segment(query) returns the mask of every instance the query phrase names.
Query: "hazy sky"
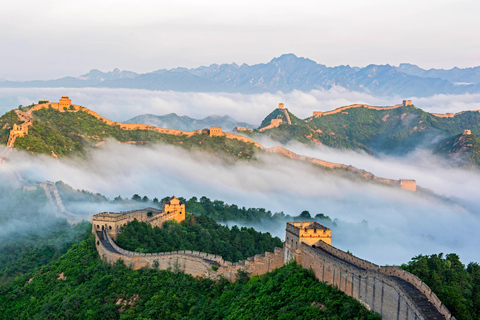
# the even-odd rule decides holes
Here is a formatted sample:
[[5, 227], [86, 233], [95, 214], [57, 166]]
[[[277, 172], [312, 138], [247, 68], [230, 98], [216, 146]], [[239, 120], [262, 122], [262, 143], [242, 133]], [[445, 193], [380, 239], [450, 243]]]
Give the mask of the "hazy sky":
[[94, 68], [106, 71], [116, 67], [139, 72], [180, 66], [193, 67], [215, 63], [246, 63], [251, 64], [267, 62], [273, 57], [290, 52], [330, 66], [344, 64], [363, 66], [373, 63], [397, 65], [402, 62], [414, 63], [426, 68], [470, 67], [480, 65], [480, 38], [477, 33], [480, 28], [480, 0], [405, 0], [399, 1], [371, 0], [357, 1], [351, 0], [277, 1], [219, 1], [215, 0], [193, 1], [189, 0], [161, 1], [146, 0], [133, 2], [120, 0], [85, 1], [53, 0], [2, 0], [0, 6], [0, 77], [11, 80], [50, 79], [68, 75], [80, 75]]

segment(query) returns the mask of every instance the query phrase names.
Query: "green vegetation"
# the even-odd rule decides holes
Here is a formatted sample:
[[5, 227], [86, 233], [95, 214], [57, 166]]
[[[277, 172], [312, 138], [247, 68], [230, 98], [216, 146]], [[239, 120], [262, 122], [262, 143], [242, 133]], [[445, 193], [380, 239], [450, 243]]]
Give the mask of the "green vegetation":
[[[292, 141], [297, 141], [307, 144], [320, 143], [335, 148], [364, 150], [368, 152], [381, 152], [395, 154], [404, 154], [420, 146], [431, 147], [431, 141], [436, 137], [447, 137], [461, 133], [465, 129], [471, 129], [472, 133], [480, 134], [480, 113], [469, 111], [459, 114], [452, 118], [440, 118], [412, 106], [383, 110], [375, 110], [362, 107], [348, 109], [342, 112], [320, 117], [310, 118], [303, 120], [299, 119], [289, 112], [292, 122], [291, 126], [284, 124], [276, 128], [269, 129], [263, 132], [256, 130], [252, 133], [245, 133], [252, 136], [259, 135], [267, 135], [273, 139], [285, 143]], [[277, 108], [262, 122], [261, 128], [269, 124], [272, 119], [278, 116], [284, 117]]]
[[11, 110], [0, 117], [0, 143], [6, 145], [9, 137], [10, 130], [12, 129], [14, 123], [15, 124], [20, 124], [24, 122], [20, 121], [14, 110]]
[[461, 263], [457, 254], [448, 254], [444, 257], [442, 253], [428, 256], [420, 255], [414, 258], [407, 264], [400, 267], [416, 275], [430, 287], [455, 317], [459, 320], [469, 320], [480, 319], [480, 264], [472, 262], [466, 267]]
[[71, 226], [66, 220], [56, 219], [51, 221], [47, 229], [36, 229], [26, 232], [20, 230], [10, 233], [8, 237], [2, 237], [0, 244], [0, 284], [10, 281], [15, 277], [19, 275], [31, 272], [38, 267], [43, 266], [65, 253], [74, 244], [84, 239], [86, 235], [91, 231], [91, 224], [84, 222]]
[[480, 168], [480, 138], [476, 135], [472, 134], [468, 135], [459, 134], [446, 139], [437, 144], [434, 149], [435, 153], [451, 159], [457, 160], [459, 164], [465, 167]]
[[263, 208], [249, 208], [241, 207], [241, 208], [234, 204], [229, 205], [219, 200], [211, 200], [204, 196], [199, 199], [193, 196], [190, 200], [180, 199], [185, 202], [188, 211], [197, 215], [205, 215], [213, 218], [217, 221], [222, 222], [234, 221], [243, 222], [259, 222], [274, 217], [271, 211], [268, 211]]
[[242, 279], [234, 283], [197, 278], [181, 273], [151, 269], [130, 270], [121, 263], [111, 266], [107, 265], [99, 258], [95, 248], [93, 234], [87, 239], [73, 246], [67, 253], [36, 271], [16, 277], [14, 282], [0, 287], [0, 311], [3, 319], [57, 319], [61, 318], [76, 319], [245, 319], [260, 318], [285, 319], [380, 319], [379, 315], [367, 311], [357, 302], [336, 289], [318, 281], [311, 271], [305, 270], [295, 264], [290, 264], [265, 275]]
[[155, 142], [180, 146], [188, 150], [201, 150], [212, 152], [232, 158], [248, 160], [254, 158], [254, 154], [257, 149], [253, 144], [223, 137], [210, 137], [206, 131], [201, 134], [194, 135], [190, 137], [170, 135], [148, 130], [125, 130], [118, 126], [111, 126], [83, 111], [71, 112], [60, 112], [51, 108], [34, 111], [34, 125], [29, 130], [29, 134], [16, 140], [15, 147], [35, 153], [52, 154], [53, 151], [57, 156], [78, 155], [85, 154], [87, 149], [107, 138], [112, 138], [121, 142], [134, 142], [140, 144]]
[[181, 250], [192, 250], [221, 255], [225, 261], [236, 262], [266, 251], [273, 252], [275, 247], [282, 247], [282, 241], [277, 237], [273, 238], [269, 233], [263, 233], [256, 231], [252, 228], [238, 228], [236, 225], [231, 228], [218, 224], [215, 220], [204, 215], [196, 216], [187, 213], [186, 219], [180, 224], [175, 221], [169, 221], [164, 224], [163, 228], [153, 227], [149, 224], [135, 220], [121, 228], [121, 232], [118, 237], [117, 243], [121, 248], [132, 251], [149, 253], [174, 251]]
[[89, 223], [82, 223], [72, 226], [65, 221], [54, 216], [48, 208], [47, 199], [43, 190], [39, 189], [32, 191], [24, 192], [20, 189], [14, 190], [4, 187], [0, 187], [0, 285], [12, 280], [18, 275], [32, 271], [37, 267], [44, 265], [66, 252], [72, 244], [82, 240], [91, 227]]

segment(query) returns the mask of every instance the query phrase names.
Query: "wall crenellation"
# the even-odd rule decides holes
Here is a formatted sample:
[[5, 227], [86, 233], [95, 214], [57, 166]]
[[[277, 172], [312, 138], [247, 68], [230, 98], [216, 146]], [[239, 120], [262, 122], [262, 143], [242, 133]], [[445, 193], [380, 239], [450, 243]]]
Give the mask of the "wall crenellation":
[[106, 229], [99, 231], [94, 230], [98, 252], [106, 261], [113, 264], [120, 258], [133, 269], [158, 266], [160, 269], [177, 268], [186, 273], [196, 276], [216, 279], [223, 277], [232, 281], [237, 279], [239, 270], [243, 270], [253, 275], [260, 275], [282, 266], [293, 258], [306, 269], [311, 269], [319, 280], [334, 286], [348, 295], [358, 300], [367, 308], [381, 314], [384, 319], [391, 320], [398, 319], [429, 320], [433, 314], [436, 319], [454, 319], [448, 310], [426, 284], [417, 277], [396, 267], [382, 267], [354, 256], [330, 245], [331, 239], [330, 229], [316, 222], [289, 222], [286, 226], [286, 236], [283, 248], [275, 248], [274, 253], [266, 252], [234, 263], [224, 260], [220, 255], [188, 250], [158, 253], [138, 253], [125, 250], [117, 246]]
[[94, 215], [92, 221], [92, 231], [99, 231], [104, 229], [107, 230], [111, 237], [116, 240], [122, 226], [134, 220], [147, 222], [154, 226], [162, 227], [165, 221], [175, 220], [179, 223], [185, 219], [185, 204], [177, 198], [173, 196], [168, 200], [164, 202], [162, 211], [154, 208], [147, 208], [143, 209], [117, 213], [105, 212]]

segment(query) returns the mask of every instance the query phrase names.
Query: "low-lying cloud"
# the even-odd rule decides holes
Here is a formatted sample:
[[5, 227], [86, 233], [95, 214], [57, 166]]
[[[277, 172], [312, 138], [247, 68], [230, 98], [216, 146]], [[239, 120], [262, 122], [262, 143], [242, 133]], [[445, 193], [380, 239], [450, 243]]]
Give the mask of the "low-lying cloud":
[[[417, 151], [403, 158], [383, 156], [376, 157], [352, 151], [338, 151], [326, 147], [310, 148], [297, 144], [286, 146], [295, 152], [364, 169], [378, 176], [395, 179], [415, 179], [420, 186], [431, 190], [442, 197], [426, 196], [379, 185], [350, 181], [314, 168], [310, 165], [291, 161], [276, 155], [260, 156], [260, 162], [228, 165], [214, 156], [202, 153], [192, 153], [170, 146], [139, 147], [109, 143], [101, 149], [93, 152], [88, 160], [67, 159], [60, 161], [44, 156], [31, 156], [21, 152], [11, 152], [11, 162], [0, 164], [0, 170], [18, 170], [23, 176], [35, 181], [62, 180], [75, 188], [98, 192], [112, 198], [117, 196], [130, 197], [134, 194], [146, 195], [150, 198], [174, 195], [187, 198], [204, 196], [247, 207], [258, 207], [295, 216], [305, 209], [313, 215], [323, 213], [338, 220], [336, 226], [332, 226], [334, 245], [378, 264], [396, 264], [405, 262], [415, 255], [454, 252], [459, 254], [464, 262], [478, 261], [478, 247], [480, 243], [480, 192], [478, 188], [479, 172], [452, 168], [443, 161], [424, 151]], [[212, 114], [229, 115], [237, 120], [257, 124], [282, 101], [298, 117], [308, 117], [313, 110], [326, 111], [344, 105], [363, 103], [380, 106], [398, 104], [402, 98], [383, 99], [339, 88], [323, 91], [247, 95], [226, 93], [187, 93], [121, 89], [77, 88], [23, 88], [19, 89], [0, 89], [0, 112], [5, 112], [20, 104], [26, 105], [41, 99], [55, 100], [64, 95], [69, 95], [75, 103], [83, 105], [114, 121], [122, 121], [143, 113], [164, 114], [172, 112], [197, 118], [202, 118]], [[440, 95], [428, 98], [413, 98], [415, 105], [430, 112], [457, 112], [468, 109], [480, 109], [480, 95], [465, 95], [457, 96]], [[101, 208], [93, 204], [85, 204], [75, 209], [86, 215], [117, 208]], [[283, 237], [285, 225], [264, 225], [255, 226]], [[267, 147], [278, 144], [267, 140], [261, 140]]]
[[[217, 157], [199, 152], [191, 153], [176, 147], [160, 145], [145, 147], [107, 143], [102, 149], [92, 152], [89, 160], [71, 160], [59, 161], [45, 156], [33, 157], [21, 152], [14, 152], [9, 163], [2, 164], [5, 170], [17, 170], [30, 179], [39, 180], [62, 180], [75, 188], [98, 192], [112, 198], [116, 196], [129, 197], [135, 193], [160, 198], [171, 195], [181, 196], [187, 198], [204, 196], [247, 207], [262, 207], [272, 211], [296, 216], [304, 210], [308, 210], [313, 216], [321, 212], [339, 221], [333, 228], [333, 245], [380, 264], [396, 264], [405, 262], [415, 255], [448, 252], [458, 253], [465, 262], [478, 261], [477, 250], [480, 241], [479, 192], [469, 185], [458, 183], [462, 179], [478, 179], [477, 174], [459, 170], [452, 174], [442, 174], [434, 184], [444, 184], [445, 196], [464, 195], [453, 201], [433, 196], [424, 196], [394, 188], [369, 183], [353, 182], [303, 163], [295, 162], [276, 155], [261, 155], [258, 162], [248, 163], [227, 164]], [[372, 165], [384, 162], [383, 176], [396, 178], [394, 172], [387, 172], [388, 167], [398, 167], [400, 162], [390, 158], [372, 159], [368, 156], [354, 153], [346, 153], [348, 161]], [[283, 238], [285, 225], [277, 225], [256, 225], [257, 229], [270, 231]], [[426, 184], [435, 174], [434, 166], [439, 173], [442, 169], [432, 162], [432, 170], [420, 179], [420, 184]], [[424, 171], [424, 166], [410, 168], [412, 177]], [[331, 157], [340, 156], [331, 151]]]
[[[314, 90], [309, 92], [295, 91], [286, 94], [279, 92], [275, 94], [268, 93], [247, 95], [238, 93], [205, 93], [162, 91], [153, 91], [138, 89], [75, 88], [0, 88], [0, 112], [5, 112], [20, 105], [28, 105], [41, 99], [56, 101], [62, 96], [67, 95], [71, 97], [73, 103], [85, 106], [114, 121], [124, 121], [138, 115], [147, 113], [159, 115], [174, 113], [181, 115], [187, 115], [194, 118], [202, 118], [213, 114], [222, 115], [228, 115], [239, 121], [243, 121], [258, 125], [281, 101], [293, 113], [302, 119], [311, 116], [313, 111], [327, 111], [342, 106], [361, 103], [377, 106], [390, 106], [401, 103], [403, 97], [378, 98], [365, 93], [349, 91], [341, 87], [335, 87], [329, 90]], [[441, 113], [480, 109], [480, 94], [467, 94], [463, 95], [437, 95], [426, 98], [407, 97], [412, 99], [415, 105], [427, 111]]]

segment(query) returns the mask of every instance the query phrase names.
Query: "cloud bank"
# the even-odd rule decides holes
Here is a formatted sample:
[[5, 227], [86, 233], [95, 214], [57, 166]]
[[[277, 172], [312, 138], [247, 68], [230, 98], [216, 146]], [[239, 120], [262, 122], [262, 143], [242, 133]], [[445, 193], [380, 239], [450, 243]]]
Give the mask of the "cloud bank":
[[[480, 193], [469, 185], [460, 183], [460, 179], [467, 179], [472, 173], [460, 171], [434, 178], [436, 164], [432, 163], [432, 171], [424, 173], [422, 183], [445, 184], [446, 196], [463, 194], [463, 197], [453, 200], [407, 192], [399, 189], [361, 182], [352, 182], [306, 164], [291, 161], [276, 155], [261, 155], [257, 163], [226, 164], [220, 159], [204, 153], [192, 153], [170, 146], [139, 147], [108, 142], [105, 147], [92, 153], [89, 160], [74, 160], [59, 161], [46, 157], [31, 157], [22, 152], [12, 152], [12, 161], [3, 165], [4, 170], [18, 170], [24, 176], [34, 180], [62, 180], [75, 188], [98, 192], [112, 198], [118, 195], [129, 197], [135, 193], [159, 198], [172, 195], [188, 198], [205, 196], [246, 207], [262, 207], [272, 211], [296, 216], [305, 209], [313, 215], [323, 213], [339, 221], [333, 229], [333, 244], [342, 249], [351, 251], [358, 256], [380, 264], [397, 264], [406, 262], [415, 255], [448, 252], [458, 253], [465, 262], [478, 261], [477, 249], [480, 244], [480, 236], [477, 231], [480, 227]], [[285, 225], [274, 226], [266, 225], [256, 225], [257, 229], [269, 231], [283, 238]], [[349, 160], [365, 163], [379, 161], [370, 159], [366, 156], [350, 153]], [[398, 162], [387, 158], [382, 160], [386, 167], [398, 166]], [[410, 169], [413, 175], [421, 174], [425, 167], [420, 166]], [[479, 181], [475, 175], [474, 180]]]
[[[73, 103], [82, 105], [114, 121], [124, 121], [138, 115], [147, 113], [162, 115], [174, 112], [180, 115], [187, 115], [194, 118], [203, 118], [212, 114], [223, 115], [228, 115], [239, 121], [243, 121], [255, 124], [260, 124], [264, 117], [277, 107], [279, 102], [283, 102], [290, 111], [301, 118], [306, 118], [312, 115], [312, 111], [327, 111], [342, 106], [361, 103], [377, 106], [391, 106], [402, 102], [402, 97], [382, 98], [374, 97], [369, 94], [349, 91], [341, 87], [335, 87], [329, 90], [315, 90], [308, 92], [294, 91], [290, 93], [280, 93], [272, 94], [268, 93], [247, 95], [236, 93], [204, 93], [161, 91], [153, 91], [138, 89], [73, 88], [0, 88], [0, 112], [4, 113], [20, 104], [28, 105], [41, 99], [56, 101], [62, 96], [69, 95]], [[429, 112], [445, 113], [480, 109], [480, 94], [467, 94], [465, 95], [438, 95], [426, 98], [412, 98], [415, 105]]]

